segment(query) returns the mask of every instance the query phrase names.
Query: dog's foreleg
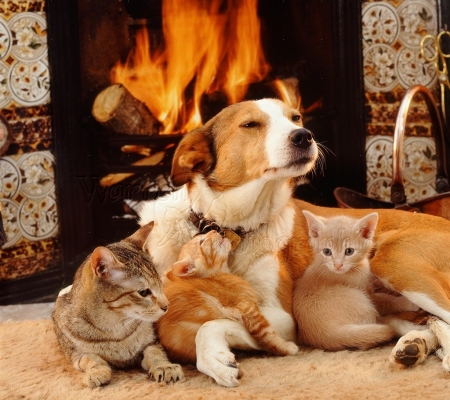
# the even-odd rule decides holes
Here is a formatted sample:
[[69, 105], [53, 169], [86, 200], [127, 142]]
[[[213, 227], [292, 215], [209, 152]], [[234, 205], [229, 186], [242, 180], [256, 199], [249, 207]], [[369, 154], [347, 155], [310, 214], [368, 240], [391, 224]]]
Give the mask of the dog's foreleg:
[[239, 385], [240, 371], [234, 355], [230, 350], [231, 348], [242, 349], [261, 349], [255, 340], [241, 323], [236, 321], [225, 319], [220, 319], [207, 322], [201, 326], [197, 333], [196, 338], [197, 366], [198, 370], [211, 377], [220, 385], [228, 387], [234, 387]]
[[427, 324], [432, 332], [436, 335], [438, 342], [441, 347], [435, 352], [437, 356], [442, 359], [442, 365], [445, 371], [450, 372], [450, 325], [440, 319], [436, 317], [430, 317], [427, 322]]

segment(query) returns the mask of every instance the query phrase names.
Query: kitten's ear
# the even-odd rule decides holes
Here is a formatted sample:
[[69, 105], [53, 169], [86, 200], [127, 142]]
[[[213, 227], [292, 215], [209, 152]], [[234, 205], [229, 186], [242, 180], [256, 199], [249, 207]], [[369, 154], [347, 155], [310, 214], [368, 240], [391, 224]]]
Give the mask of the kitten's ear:
[[378, 214], [375, 212], [373, 212], [360, 219], [356, 224], [356, 226], [361, 234], [362, 237], [366, 239], [372, 239], [374, 235], [378, 220]]
[[93, 252], [91, 256], [91, 265], [94, 275], [95, 276], [105, 281], [114, 281], [120, 279], [124, 276], [124, 273], [119, 266], [120, 264], [116, 259], [113, 254], [109, 249], [105, 247], [99, 246]]
[[312, 238], [316, 238], [320, 235], [319, 234], [323, 228], [323, 222], [316, 216], [312, 213], [306, 210], [302, 211], [307, 221], [309, 229], [309, 236]]
[[193, 263], [189, 260], [187, 259], [183, 259], [185, 260], [178, 261], [173, 264], [172, 269], [173, 274], [176, 276], [182, 277], [191, 276], [195, 273], [196, 269], [196, 268]]
[[152, 230], [154, 225], [154, 221], [152, 221], [138, 229], [137, 231], [130, 236], [124, 239], [124, 240], [140, 250], [141, 250], [145, 251], [144, 246]]

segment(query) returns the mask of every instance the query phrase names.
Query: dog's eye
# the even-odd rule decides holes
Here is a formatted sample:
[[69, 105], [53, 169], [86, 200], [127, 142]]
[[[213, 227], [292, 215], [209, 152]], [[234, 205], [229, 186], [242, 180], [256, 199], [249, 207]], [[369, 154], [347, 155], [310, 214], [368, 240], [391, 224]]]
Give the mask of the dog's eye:
[[146, 297], [151, 294], [151, 290], [147, 288], [148, 289], [140, 290], [139, 289], [138, 294], [143, 297]]
[[301, 121], [302, 118], [301, 115], [293, 115], [292, 117], [292, 121], [297, 122]]
[[254, 121], [250, 121], [248, 122], [247, 122], [241, 125], [244, 128], [253, 128], [258, 127], [261, 125], [258, 122]]

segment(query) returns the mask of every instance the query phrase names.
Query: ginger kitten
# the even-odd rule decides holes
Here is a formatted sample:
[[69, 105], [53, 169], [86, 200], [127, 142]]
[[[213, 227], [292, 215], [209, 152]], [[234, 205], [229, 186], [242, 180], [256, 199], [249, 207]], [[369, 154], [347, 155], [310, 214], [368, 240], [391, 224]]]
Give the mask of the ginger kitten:
[[370, 269], [369, 258], [373, 245], [372, 240], [378, 219], [378, 213], [371, 213], [360, 219], [341, 216], [327, 219], [303, 210], [309, 228], [310, 242], [315, 254], [315, 260], [307, 269], [302, 277], [295, 284], [293, 310], [299, 324], [298, 338], [299, 342], [318, 348], [329, 350], [338, 350], [351, 348], [367, 349], [392, 339], [395, 335], [394, 330], [388, 325], [379, 323], [379, 314], [371, 298], [372, 275]]
[[171, 304], [167, 313], [157, 322], [158, 332], [161, 343], [166, 350], [170, 359], [185, 363], [192, 363], [196, 361], [196, 350], [195, 339], [198, 329], [206, 322], [217, 319], [227, 318], [242, 322], [249, 332], [263, 349], [278, 355], [294, 355], [299, 351], [295, 343], [285, 341], [274, 331], [260, 311], [256, 294], [250, 284], [240, 277], [230, 274], [228, 267], [228, 257], [231, 247], [230, 241], [213, 230], [206, 234], [196, 236], [181, 249], [179, 259], [167, 274], [167, 280], [164, 284], [164, 291]]
[[151, 260], [150, 256], [141, 250], [154, 224], [150, 223], [128, 238], [105, 247], [97, 247], [77, 270], [72, 287], [61, 292], [56, 301], [52, 316], [58, 341], [63, 352], [75, 368], [85, 373], [83, 379], [84, 384], [90, 387], [96, 387], [109, 383], [111, 378], [111, 366], [122, 368], [132, 367], [140, 364], [156, 380], [165, 382], [181, 380], [184, 375], [180, 366], [169, 362], [161, 346], [156, 343], [154, 324], [167, 310], [169, 303], [163, 292], [161, 279]]

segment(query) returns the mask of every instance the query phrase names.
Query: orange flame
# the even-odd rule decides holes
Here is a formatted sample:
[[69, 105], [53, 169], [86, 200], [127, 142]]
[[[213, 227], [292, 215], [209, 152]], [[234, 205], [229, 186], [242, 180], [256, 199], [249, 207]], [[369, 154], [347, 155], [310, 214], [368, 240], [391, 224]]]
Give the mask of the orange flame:
[[[139, 31], [136, 36], [136, 46], [130, 53], [125, 63], [118, 62], [111, 72], [112, 83], [121, 83], [138, 99], [144, 102], [152, 113], [162, 124], [162, 133], [184, 133], [203, 124], [200, 112], [200, 102], [204, 94], [222, 90], [226, 95], [230, 104], [243, 100], [248, 88], [249, 84], [263, 80], [270, 70], [262, 49], [260, 35], [260, 24], [257, 14], [257, 0], [212, 0], [207, 2], [199, 0], [163, 0], [163, 33], [165, 44], [164, 48], [151, 49], [148, 32], [145, 28]], [[188, 104], [186, 96], [186, 89], [193, 86]]]

